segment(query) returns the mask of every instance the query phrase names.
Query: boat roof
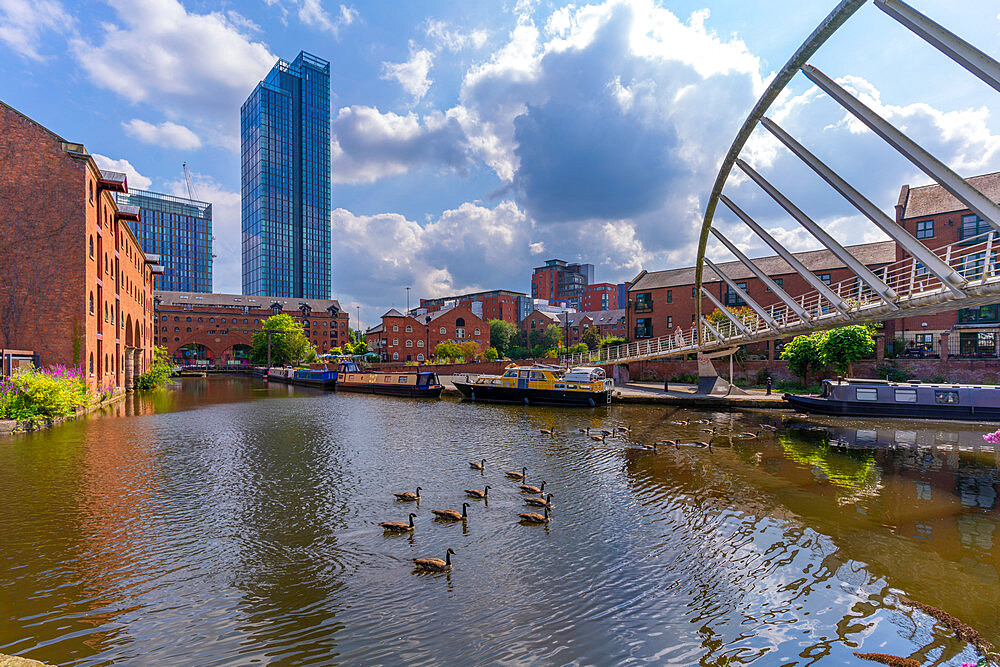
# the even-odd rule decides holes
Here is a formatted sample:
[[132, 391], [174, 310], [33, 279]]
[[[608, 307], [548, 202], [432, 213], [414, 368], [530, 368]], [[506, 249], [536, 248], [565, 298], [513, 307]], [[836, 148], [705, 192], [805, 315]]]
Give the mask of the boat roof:
[[829, 383], [833, 385], [866, 385], [900, 387], [912, 388], [915, 387], [922, 387], [948, 389], [970, 388], [981, 389], [1000, 389], [998, 385], [974, 384], [950, 383], [945, 382], [937, 383], [923, 382], [916, 380], [897, 382], [877, 379], [859, 378], [844, 378], [841, 383], [836, 379], [826, 379], [822, 382]]

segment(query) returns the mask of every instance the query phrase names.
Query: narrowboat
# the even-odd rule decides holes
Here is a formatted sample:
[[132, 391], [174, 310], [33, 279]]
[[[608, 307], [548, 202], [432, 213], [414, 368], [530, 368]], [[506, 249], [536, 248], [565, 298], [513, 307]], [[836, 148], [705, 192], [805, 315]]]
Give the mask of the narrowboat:
[[337, 390], [417, 398], [439, 398], [443, 389], [436, 373], [423, 371], [389, 373], [364, 371], [354, 362], [345, 362], [340, 364], [338, 371]]
[[608, 378], [601, 367], [576, 367], [567, 371], [559, 367], [543, 365], [518, 366], [511, 364], [502, 375], [480, 375], [473, 380], [463, 381], [455, 380], [454, 384], [463, 397], [475, 401], [584, 406], [594, 406], [610, 403], [614, 387], [614, 381]]
[[337, 371], [290, 368], [269, 368], [267, 375], [268, 381], [276, 381], [296, 385], [327, 389], [333, 388], [337, 381]]
[[824, 380], [822, 393], [818, 396], [784, 395], [784, 399], [795, 409], [803, 412], [827, 415], [865, 417], [884, 417], [906, 419], [940, 419], [982, 421], [1000, 421], [1000, 387], [957, 384], [927, 384], [916, 382], [891, 382], [883, 380], [847, 379], [842, 381]]

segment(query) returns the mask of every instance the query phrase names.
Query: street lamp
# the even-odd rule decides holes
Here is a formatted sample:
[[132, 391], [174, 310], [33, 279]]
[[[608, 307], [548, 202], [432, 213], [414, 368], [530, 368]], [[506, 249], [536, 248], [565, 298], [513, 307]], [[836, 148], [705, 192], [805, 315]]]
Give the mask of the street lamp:
[[405, 289], [406, 289], [406, 301], [407, 305], [406, 310], [406, 314], [409, 315], [410, 307], [410, 302], [409, 298], [410, 290], [411, 289], [408, 285]]

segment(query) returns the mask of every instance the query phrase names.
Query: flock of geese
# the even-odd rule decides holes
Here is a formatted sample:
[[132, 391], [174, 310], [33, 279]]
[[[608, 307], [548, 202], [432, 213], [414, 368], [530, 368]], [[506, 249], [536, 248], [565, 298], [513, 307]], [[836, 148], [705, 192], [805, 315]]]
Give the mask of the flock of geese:
[[[539, 496], [525, 495], [524, 502], [528, 505], [542, 508], [542, 514], [535, 512], [524, 512], [517, 515], [520, 522], [524, 524], [547, 524], [550, 520], [549, 511], [553, 495], [550, 493], [544, 496], [545, 484], [544, 480], [537, 486], [527, 484], [527, 468], [523, 467], [520, 471], [510, 471], [505, 473], [505, 477], [515, 482], [521, 482], [518, 488], [522, 494], [535, 494]], [[457, 553], [450, 548], [446, 551], [445, 559], [435, 558], [421, 558], [413, 559], [415, 571], [428, 572], [442, 572], [452, 569], [451, 556]], [[452, 522], [467, 521], [470, 502], [463, 502], [461, 511], [448, 509], [435, 509], [431, 511], [436, 521]], [[417, 514], [412, 511], [408, 517], [408, 522], [385, 521], [378, 524], [387, 534], [400, 534], [414, 531]], [[419, 502], [422, 488], [418, 486], [414, 492], [401, 492], [393, 494], [397, 502]], [[486, 484], [482, 490], [473, 488], [463, 490], [470, 499], [488, 501], [490, 486]], [[472, 470], [485, 471], [486, 459], [468, 462]]]
[[[519, 522], [523, 524], [547, 524], [550, 520], [549, 512], [553, 495], [545, 492], [545, 480], [537, 486], [527, 484], [527, 468], [522, 467], [520, 471], [510, 471], [503, 473], [508, 480], [521, 483], [518, 488], [524, 495], [524, 504], [542, 508], [542, 512], [524, 512], [517, 515]], [[706, 441], [684, 442], [677, 440], [662, 440], [649, 444], [640, 444], [638, 448], [656, 453], [660, 446], [708, 448], [712, 452], [712, 442], [717, 437], [721, 437], [716, 426], [707, 427], [713, 422], [707, 419], [670, 420], [671, 425], [685, 426], [694, 425], [706, 425], [701, 431], [709, 436]], [[452, 568], [451, 557], [457, 553], [449, 547], [443, 560], [439, 558], [418, 558], [413, 560], [416, 572], [444, 572]], [[581, 428], [576, 431], [584, 434], [594, 441], [604, 443], [609, 438], [623, 437], [631, 434], [631, 425], [606, 429]], [[414, 531], [417, 514], [411, 511], [406, 522], [385, 521], [378, 524], [386, 534], [402, 534]], [[470, 502], [463, 502], [461, 511], [450, 509], [433, 509], [434, 520], [446, 522], [467, 521]], [[756, 431], [729, 433], [729, 436], [743, 439], [759, 437], [763, 433], [775, 433], [778, 427], [762, 423]], [[393, 494], [397, 502], [419, 502], [422, 488], [418, 486], [414, 492], [399, 492]], [[463, 490], [469, 499], [488, 501], [490, 486], [486, 484], [482, 490], [472, 488]], [[485, 459], [468, 463], [471, 469], [484, 472], [487, 464]], [[551, 436], [557, 434], [553, 429], [541, 428], [540, 434]]]

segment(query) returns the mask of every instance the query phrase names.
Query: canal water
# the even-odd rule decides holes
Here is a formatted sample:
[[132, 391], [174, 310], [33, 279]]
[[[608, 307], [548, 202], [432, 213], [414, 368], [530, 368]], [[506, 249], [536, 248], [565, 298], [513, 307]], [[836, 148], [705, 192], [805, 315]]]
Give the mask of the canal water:
[[[497, 406], [330, 393], [222, 377], [185, 380], [173, 390], [132, 397], [116, 413], [0, 440], [0, 651], [62, 665], [425, 664], [586, 664], [769, 665], [854, 664], [855, 649], [915, 657], [926, 664], [957, 664], [975, 654], [925, 614], [899, 604], [899, 594], [944, 609], [1000, 644], [998, 454], [973, 425], [833, 421], [823, 424], [772, 413], [698, 413], [670, 408], [618, 405], [590, 410]], [[503, 472], [524, 466], [528, 481], [553, 493], [551, 523], [537, 526], [519, 524], [523, 496]], [[462, 509], [464, 489], [491, 486], [488, 503], [471, 500], [467, 522], [447, 525], [432, 520], [431, 509]], [[671, 422], [708, 419], [717, 430], [712, 449], [684, 446], [645, 451], [639, 445], [665, 439], [708, 440], [705, 424]], [[449, 574], [414, 574], [410, 558], [443, 557], [449, 547], [457, 552]], [[418, 513], [413, 534], [386, 537], [377, 522], [405, 520], [410, 511]], [[577, 429], [631, 425], [631, 434], [599, 443]], [[420, 505], [395, 502], [391, 493], [422, 488]], [[486, 458], [485, 472], [471, 470], [467, 461]]]

